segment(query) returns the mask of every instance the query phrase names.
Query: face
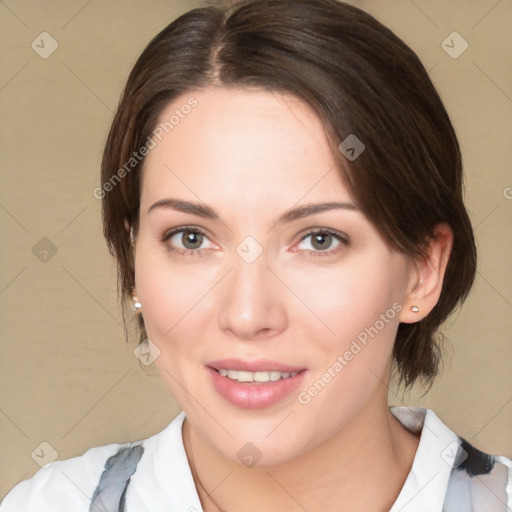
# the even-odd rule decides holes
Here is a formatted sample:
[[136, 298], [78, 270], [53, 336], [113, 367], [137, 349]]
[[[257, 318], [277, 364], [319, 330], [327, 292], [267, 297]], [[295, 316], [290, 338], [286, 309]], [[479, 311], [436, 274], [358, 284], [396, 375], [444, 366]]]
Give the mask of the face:
[[237, 452], [249, 442], [256, 446], [262, 464], [285, 462], [322, 444], [349, 427], [365, 412], [386, 406], [390, 365], [401, 305], [410, 282], [410, 264], [404, 255], [392, 251], [356, 205], [336, 168], [321, 122], [308, 106], [291, 96], [257, 90], [211, 89], [190, 92], [175, 100], [161, 116], [164, 122], [192, 96], [198, 103], [159, 141], [146, 158], [142, 182], [140, 215], [135, 261], [136, 287], [148, 336], [160, 353], [155, 363], [197, 433], [223, 456], [237, 462]]

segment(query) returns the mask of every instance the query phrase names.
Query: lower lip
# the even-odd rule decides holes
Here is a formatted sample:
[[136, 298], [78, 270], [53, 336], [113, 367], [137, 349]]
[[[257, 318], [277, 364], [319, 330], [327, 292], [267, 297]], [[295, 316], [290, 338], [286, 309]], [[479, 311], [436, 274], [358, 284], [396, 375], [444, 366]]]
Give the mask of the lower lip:
[[305, 370], [298, 373], [295, 376], [280, 380], [266, 383], [242, 383], [222, 376], [214, 369], [207, 367], [215, 389], [220, 395], [235, 406], [248, 409], [260, 409], [272, 406], [291, 394], [300, 384], [306, 372]]

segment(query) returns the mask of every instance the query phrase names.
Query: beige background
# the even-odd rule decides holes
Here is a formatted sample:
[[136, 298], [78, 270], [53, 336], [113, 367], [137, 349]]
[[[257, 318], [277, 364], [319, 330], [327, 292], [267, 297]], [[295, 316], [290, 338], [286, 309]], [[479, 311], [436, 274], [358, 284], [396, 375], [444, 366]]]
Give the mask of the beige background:
[[[178, 15], [200, 4], [192, 1], [0, 0], [2, 45], [0, 89], [1, 115], [1, 186], [0, 211], [2, 256], [0, 282], [1, 316], [1, 389], [0, 422], [1, 497], [19, 481], [32, 475], [40, 468], [30, 454], [41, 453], [40, 443], [48, 442], [62, 460], [80, 454], [92, 446], [145, 438], [161, 430], [179, 411], [153, 366], [143, 368], [133, 354], [134, 344], [126, 345], [116, 298], [115, 269], [102, 238], [99, 201], [91, 193], [99, 183], [100, 156], [114, 108], [132, 65], [149, 40]], [[479, 271], [474, 290], [456, 321], [450, 321], [446, 331], [452, 348], [442, 377], [424, 398], [420, 389], [408, 394], [390, 392], [390, 403], [429, 406], [455, 431], [485, 451], [512, 456], [512, 172], [512, 79], [511, 54], [512, 1], [508, 0], [441, 1], [357, 0], [350, 2], [370, 12], [399, 35], [419, 54], [440, 92], [455, 125], [463, 151], [467, 183], [467, 204], [475, 228], [480, 252]], [[440, 45], [455, 30], [470, 44], [467, 50], [454, 60]], [[45, 30], [59, 43], [52, 56], [42, 59], [30, 45]], [[46, 263], [35, 256], [38, 251], [49, 250]], [[53, 255], [48, 241], [47, 237], [58, 251]]]

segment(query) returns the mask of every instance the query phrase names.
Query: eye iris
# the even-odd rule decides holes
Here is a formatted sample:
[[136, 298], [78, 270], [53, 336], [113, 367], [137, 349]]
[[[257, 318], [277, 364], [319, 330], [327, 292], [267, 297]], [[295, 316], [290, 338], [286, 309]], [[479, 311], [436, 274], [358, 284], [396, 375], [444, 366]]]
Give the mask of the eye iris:
[[[312, 243], [315, 248], [321, 249], [325, 249], [325, 248], [330, 246], [331, 245], [331, 241], [332, 235], [331, 235], [327, 233], [318, 233], [313, 236], [313, 241]], [[317, 243], [318, 241], [321, 245], [319, 247], [315, 247], [315, 243]]]
[[[194, 249], [199, 248], [202, 242], [202, 236], [204, 236], [200, 233], [193, 232], [189, 231], [185, 231], [183, 235], [182, 239], [184, 247], [188, 249]], [[192, 244], [192, 246], [187, 246], [188, 243]]]

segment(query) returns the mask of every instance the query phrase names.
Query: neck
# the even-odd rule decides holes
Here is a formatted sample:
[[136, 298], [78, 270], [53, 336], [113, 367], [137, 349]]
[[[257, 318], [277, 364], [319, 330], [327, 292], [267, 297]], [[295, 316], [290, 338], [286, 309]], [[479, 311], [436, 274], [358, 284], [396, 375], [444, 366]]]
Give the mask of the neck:
[[205, 512], [243, 510], [249, 512], [265, 510], [271, 512], [275, 511], [332, 510], [376, 512], [388, 511], [396, 500], [410, 470], [419, 441], [418, 437], [407, 431], [391, 413], [385, 402], [378, 410], [373, 405], [362, 410], [347, 426], [326, 442], [303, 455], [277, 465], [246, 467], [223, 457], [201, 438], [187, 419], [183, 427], [183, 432], [185, 447]]

